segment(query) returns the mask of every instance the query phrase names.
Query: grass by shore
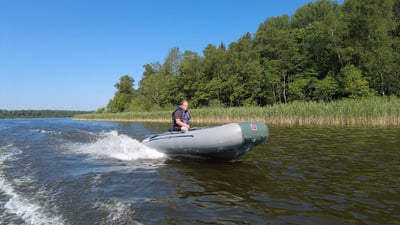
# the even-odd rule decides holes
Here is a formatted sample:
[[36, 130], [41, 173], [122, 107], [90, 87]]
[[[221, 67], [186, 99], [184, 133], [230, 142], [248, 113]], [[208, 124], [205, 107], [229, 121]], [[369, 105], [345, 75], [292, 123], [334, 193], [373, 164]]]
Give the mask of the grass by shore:
[[[321, 102], [294, 102], [286, 104], [276, 104], [272, 106], [260, 107], [220, 108], [210, 108], [190, 109], [193, 123], [221, 123], [247, 121], [260, 121], [267, 124], [282, 125], [350, 125], [373, 126], [400, 126], [400, 98], [394, 97], [371, 97], [360, 99], [347, 99], [327, 103]], [[167, 111], [139, 112], [109, 113], [97, 113], [77, 115], [73, 119], [82, 120], [127, 121], [158, 122], [171, 122], [171, 113], [174, 109]]]

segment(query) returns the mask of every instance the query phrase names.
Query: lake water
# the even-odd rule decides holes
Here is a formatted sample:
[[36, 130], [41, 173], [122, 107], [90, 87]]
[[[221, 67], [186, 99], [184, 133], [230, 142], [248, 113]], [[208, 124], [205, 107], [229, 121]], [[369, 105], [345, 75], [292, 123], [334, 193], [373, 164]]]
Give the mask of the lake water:
[[140, 141], [148, 135], [161, 132], [168, 128], [168, 124], [75, 121], [70, 119], [18, 119], [14, 120], [0, 120], [0, 224], [274, 224], [400, 224], [400, 128], [318, 127], [270, 127], [270, 136], [267, 142], [255, 148], [239, 160], [228, 162], [188, 158], [171, 158], [143, 146]]

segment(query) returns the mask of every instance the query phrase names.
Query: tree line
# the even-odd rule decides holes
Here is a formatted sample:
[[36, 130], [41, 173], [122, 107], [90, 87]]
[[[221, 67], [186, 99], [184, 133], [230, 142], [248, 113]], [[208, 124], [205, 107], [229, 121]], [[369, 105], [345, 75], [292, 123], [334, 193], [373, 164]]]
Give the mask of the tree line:
[[187, 50], [182, 53], [177, 46], [171, 49], [163, 63], [157, 62], [144, 65], [144, 71], [137, 89], [133, 88], [135, 84], [134, 79], [128, 75], [122, 76], [119, 83], [115, 85], [117, 91], [106, 107], [98, 110], [110, 112], [138, 111], [163, 108], [178, 104], [181, 99], [187, 98], [194, 107], [213, 106], [259, 106], [296, 101], [330, 101], [345, 98], [355, 98], [363, 96], [400, 96], [400, 0], [345, 0], [342, 5], [336, 1], [318, 0], [299, 7], [293, 16], [285, 15], [266, 19], [253, 34], [247, 33], [227, 46], [223, 42], [218, 46], [211, 44], [207, 45], [201, 54]]
[[4, 119], [25, 118], [63, 118], [72, 117], [75, 115], [79, 114], [83, 114], [90, 113], [87, 111], [79, 111], [59, 110], [0, 110], [0, 119]]

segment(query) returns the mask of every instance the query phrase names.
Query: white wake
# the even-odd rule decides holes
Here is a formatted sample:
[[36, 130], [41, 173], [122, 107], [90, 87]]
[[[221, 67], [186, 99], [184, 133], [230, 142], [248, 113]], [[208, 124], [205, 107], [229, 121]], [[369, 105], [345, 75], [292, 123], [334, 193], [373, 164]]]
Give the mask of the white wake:
[[[10, 145], [9, 146], [1, 147], [0, 164], [0, 196], [2, 195], [6, 196], [6, 200], [4, 203], [5, 212], [0, 216], [0, 223], [7, 222], [11, 222], [16, 219], [22, 219], [25, 224], [30, 224], [34, 225], [39, 224], [64, 224], [63, 219], [59, 216], [53, 214], [53, 209], [47, 208], [50, 206], [45, 204], [38, 199], [35, 198], [35, 194], [28, 196], [22, 193], [19, 193], [17, 186], [19, 186], [13, 182], [22, 183], [33, 183], [32, 179], [28, 176], [20, 177], [11, 181], [5, 177], [3, 171], [7, 166], [3, 164], [7, 161], [14, 161], [18, 155], [23, 152], [19, 149]], [[47, 195], [44, 191], [41, 195]]]
[[100, 138], [94, 142], [90, 143], [82, 144], [73, 144], [70, 148], [71, 151], [78, 154], [84, 154], [88, 155], [93, 158], [107, 158], [116, 159], [124, 161], [130, 161], [142, 159], [159, 159], [166, 158], [165, 154], [157, 151], [146, 146], [135, 139], [132, 138], [123, 134], [118, 134], [117, 131], [105, 132], [107, 133], [102, 134]]

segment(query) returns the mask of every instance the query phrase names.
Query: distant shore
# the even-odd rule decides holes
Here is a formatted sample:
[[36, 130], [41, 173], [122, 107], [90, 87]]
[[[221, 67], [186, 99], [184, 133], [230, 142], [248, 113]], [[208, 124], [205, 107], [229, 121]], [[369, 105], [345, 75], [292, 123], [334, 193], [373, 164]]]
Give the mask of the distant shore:
[[[219, 124], [223, 123], [249, 121], [258, 121], [273, 125], [333, 125], [346, 126], [350, 125], [369, 126], [400, 126], [400, 98], [392, 97], [372, 97], [368, 98], [339, 100], [327, 103], [323, 102], [294, 102], [286, 104], [277, 104], [265, 107], [248, 107], [226, 108], [209, 108], [191, 109], [192, 119], [193, 123]], [[171, 121], [171, 110], [167, 111], [135, 112], [111, 113], [93, 113], [73, 116], [75, 120], [80, 120], [114, 121], [127, 122], [161, 122], [166, 123]]]
[[61, 118], [72, 117], [75, 115], [80, 114], [80, 115], [88, 113], [93, 113], [93, 111], [89, 111], [59, 110], [4, 110], [0, 109], [0, 119], [7, 119], [28, 118]]

